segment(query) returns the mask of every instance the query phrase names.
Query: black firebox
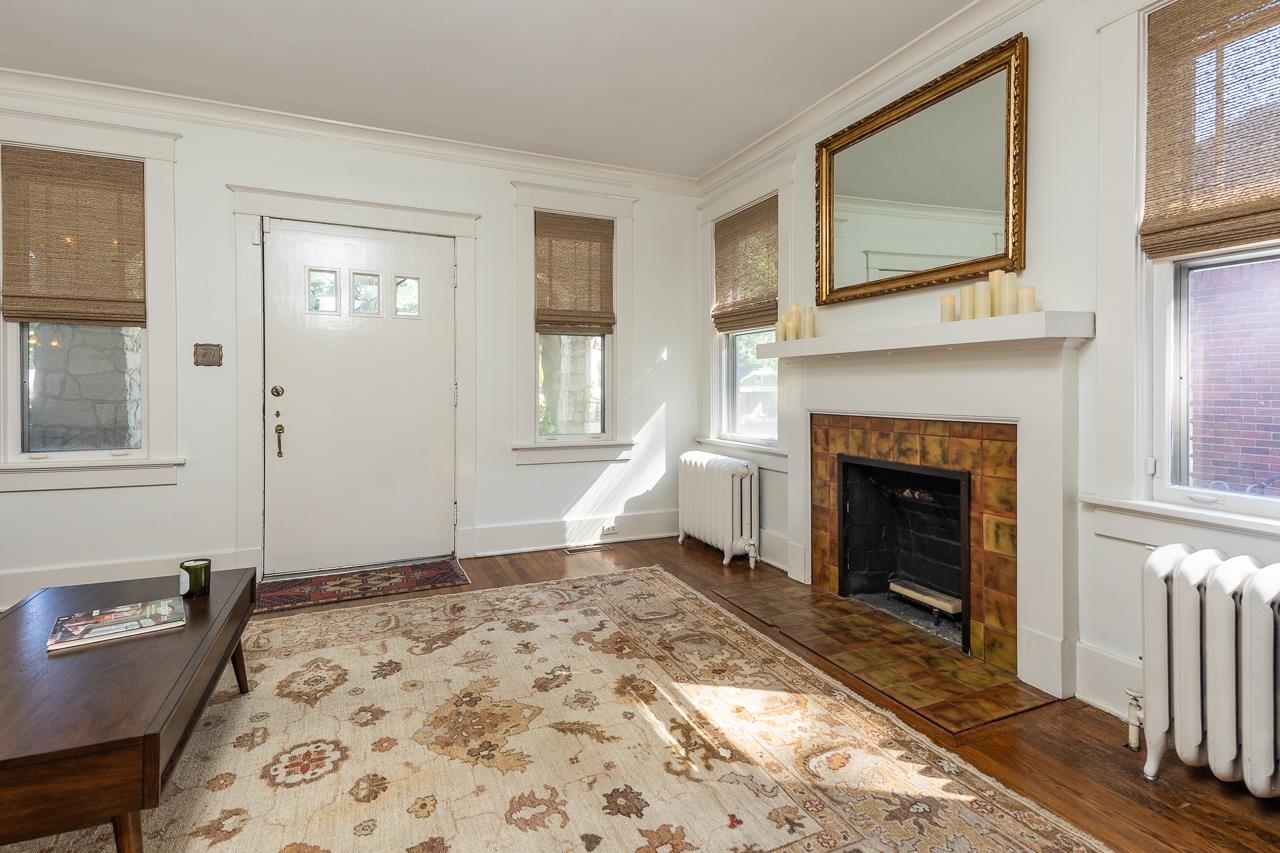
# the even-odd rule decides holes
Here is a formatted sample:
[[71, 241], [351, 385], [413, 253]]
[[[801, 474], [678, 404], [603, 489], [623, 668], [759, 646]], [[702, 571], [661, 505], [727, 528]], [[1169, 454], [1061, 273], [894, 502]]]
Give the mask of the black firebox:
[[844, 455], [838, 457], [838, 518], [841, 596], [887, 593], [891, 582], [896, 581], [956, 598], [962, 602], [961, 623], [962, 649], [969, 648], [969, 524], [970, 472]]

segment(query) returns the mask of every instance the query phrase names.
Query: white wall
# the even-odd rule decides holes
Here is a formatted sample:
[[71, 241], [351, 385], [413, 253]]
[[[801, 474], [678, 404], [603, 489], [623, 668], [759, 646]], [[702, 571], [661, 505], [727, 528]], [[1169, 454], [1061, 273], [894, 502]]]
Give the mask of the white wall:
[[[817, 142], [1020, 31], [1029, 37], [1027, 264], [1023, 281], [1038, 288], [1044, 309], [1094, 309], [1095, 185], [1079, 178], [1096, 172], [1097, 39], [1092, 18], [1076, 0], [1045, 0], [1039, 3], [997, 2], [978, 4], [972, 14], [913, 47], [921, 61], [896, 67], [890, 64], [841, 91], [843, 107], [823, 103], [821, 120], [784, 128], [711, 175], [710, 197], [731, 195], [735, 185], [755, 183], [760, 172], [780, 172], [776, 163], [792, 161], [796, 201], [783, 239], [792, 247], [782, 279], [792, 282], [781, 301], [813, 305], [815, 211], [811, 201], [815, 186], [814, 151]], [[821, 307], [817, 316], [818, 334], [846, 334], [936, 322], [939, 295], [956, 289], [946, 286]], [[804, 367], [785, 364], [781, 373], [783, 407], [800, 405]], [[792, 534], [785, 563], [792, 577], [802, 578], [808, 541]], [[765, 479], [765, 507], [778, 503], [774, 491], [788, 491], [787, 475], [778, 474]], [[1092, 379], [1093, 360], [1087, 346], [1080, 356], [1084, 399]], [[893, 383], [892, 374], [876, 377], [860, 371], [860, 381]], [[709, 342], [710, 328], [704, 326], [704, 365], [714, 349]], [[799, 518], [804, 508], [793, 503], [788, 508], [789, 519]], [[807, 447], [783, 447], [792, 454], [807, 452]], [[788, 464], [796, 472], [798, 460], [793, 455]]]
[[[795, 202], [790, 233], [792, 301], [812, 305], [814, 211], [811, 203], [814, 143], [1019, 31], [1029, 38], [1027, 225], [1027, 265], [1021, 280], [1038, 288], [1042, 308], [1097, 312], [1097, 337], [1079, 352], [1077, 461], [1064, 480], [1079, 482], [1073, 497], [1085, 499], [1078, 516], [1078, 541], [1062, 544], [1073, 566], [1064, 566], [1065, 578], [1076, 587], [1075, 601], [1063, 600], [1065, 642], [1076, 646], [1063, 679], [1085, 700], [1121, 715], [1127, 702], [1124, 688], [1141, 686], [1139, 574], [1149, 547], [1175, 541], [1280, 561], [1280, 526], [1154, 504], [1142, 460], [1153, 453], [1150, 281], [1136, 242], [1141, 186], [1142, 10], [1157, 3], [1136, 0], [984, 0], [750, 148], [706, 177], [709, 195], [726, 194], [783, 159], [794, 161]], [[955, 290], [946, 286], [820, 308], [818, 334], [846, 334], [936, 322], [939, 295]], [[859, 390], [868, 398], [890, 397], [901, 376], [860, 363], [853, 375], [847, 411], [857, 411]], [[806, 510], [807, 493], [778, 473], [764, 480], [766, 507], [784, 490], [793, 496], [788, 511], [793, 520]], [[784, 364], [782, 395], [791, 402], [792, 417], [801, 418], [807, 368]], [[788, 566], [793, 577], [802, 578], [808, 544], [792, 524]], [[806, 447], [786, 447], [791, 476], [804, 476]]]
[[[477, 365], [476, 388], [463, 389], [463, 399], [475, 401], [475, 459], [460, 460], [460, 476], [475, 478], [474, 530], [459, 531], [478, 550], [507, 550], [564, 544], [568, 519], [579, 519], [577, 532], [615, 518], [620, 537], [675, 533], [674, 459], [689, 444], [696, 427], [697, 217], [693, 195], [619, 182], [572, 179], [573, 164], [557, 160], [544, 172], [466, 163], [319, 137], [310, 132], [259, 130], [87, 105], [80, 92], [75, 102], [43, 96], [2, 96], [0, 108], [177, 132], [177, 352], [150, 356], [178, 359], [178, 453], [187, 459], [176, 486], [0, 494], [0, 606], [5, 606], [37, 585], [152, 572], [188, 555], [215, 554], [225, 567], [234, 559], [256, 559], [257, 542], [237, 542], [236, 418], [255, 416], [236, 410], [236, 359], [260, 359], [260, 352], [235, 352], [237, 320], [231, 184], [477, 214], [477, 329], [458, 329], [459, 348], [473, 347]], [[513, 350], [513, 179], [635, 197], [633, 304], [617, 306], [623, 322], [632, 322], [633, 382], [618, 392], [629, 397], [632, 423], [619, 425], [619, 435], [638, 441], [630, 461], [515, 466], [510, 445], [533, 438], [513, 434], [515, 381], [533, 381], [532, 354], [522, 371]], [[191, 344], [197, 341], [225, 344], [226, 366], [216, 369], [191, 366]], [[379, 427], [371, 414], [372, 440], [409, 440]], [[70, 566], [81, 568], [63, 574], [50, 570]], [[0, 114], [0, 140], [7, 117]]]

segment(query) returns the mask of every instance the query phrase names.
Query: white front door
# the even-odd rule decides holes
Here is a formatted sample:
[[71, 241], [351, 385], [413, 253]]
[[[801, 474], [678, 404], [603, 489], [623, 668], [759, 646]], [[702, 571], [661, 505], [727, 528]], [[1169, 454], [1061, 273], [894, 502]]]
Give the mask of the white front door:
[[265, 508], [264, 573], [279, 574], [402, 561], [452, 553], [454, 521], [454, 375], [453, 304], [454, 246], [451, 238], [270, 219], [264, 242]]

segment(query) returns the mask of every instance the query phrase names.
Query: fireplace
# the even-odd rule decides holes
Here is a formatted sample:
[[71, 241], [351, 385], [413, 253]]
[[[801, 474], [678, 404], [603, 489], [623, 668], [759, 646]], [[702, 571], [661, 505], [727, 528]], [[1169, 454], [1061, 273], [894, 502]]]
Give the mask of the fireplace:
[[819, 588], [838, 594], [842, 589], [842, 533], [838, 510], [841, 505], [841, 455], [969, 474], [967, 592], [962, 598], [966, 616], [962, 627], [970, 655], [1010, 671], [1018, 671], [1017, 656], [1018, 496], [1017, 492], [1018, 428], [1007, 423], [890, 418], [813, 412], [810, 433], [812, 583]]
[[886, 594], [934, 613], [935, 617], [959, 621], [960, 646], [969, 651], [969, 530], [970, 474], [966, 471], [838, 454], [836, 471], [839, 574], [839, 594], [876, 600]]

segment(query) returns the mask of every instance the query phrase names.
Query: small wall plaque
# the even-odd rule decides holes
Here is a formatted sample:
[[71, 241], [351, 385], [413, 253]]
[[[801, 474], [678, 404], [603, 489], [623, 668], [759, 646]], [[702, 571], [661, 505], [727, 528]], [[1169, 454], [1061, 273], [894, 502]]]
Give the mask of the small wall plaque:
[[201, 366], [221, 367], [223, 363], [223, 344], [197, 343], [194, 346], [194, 365]]

